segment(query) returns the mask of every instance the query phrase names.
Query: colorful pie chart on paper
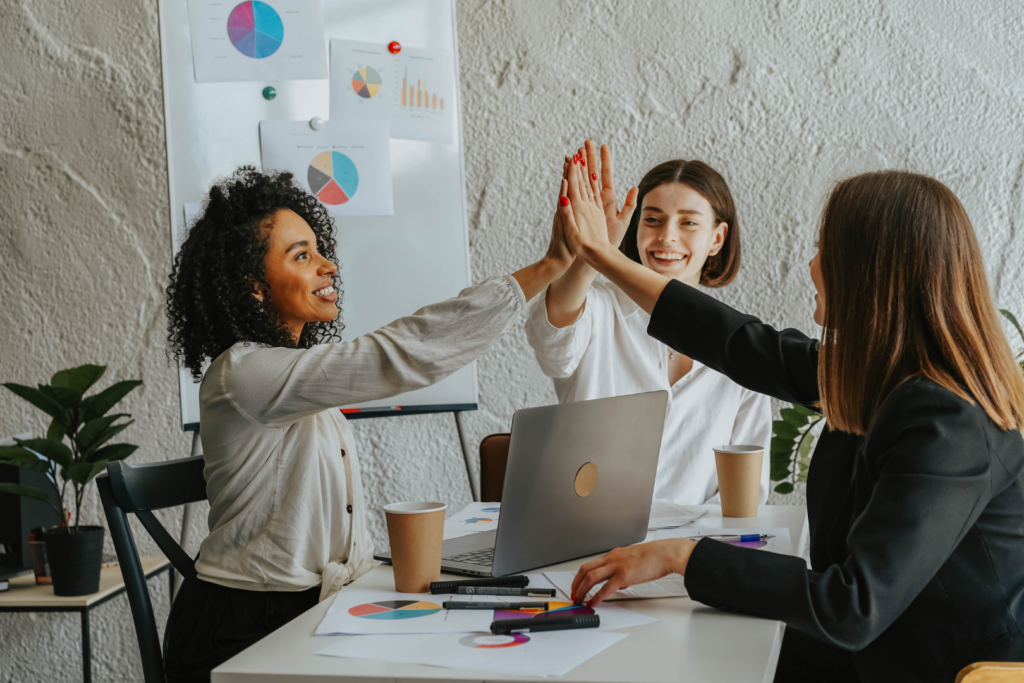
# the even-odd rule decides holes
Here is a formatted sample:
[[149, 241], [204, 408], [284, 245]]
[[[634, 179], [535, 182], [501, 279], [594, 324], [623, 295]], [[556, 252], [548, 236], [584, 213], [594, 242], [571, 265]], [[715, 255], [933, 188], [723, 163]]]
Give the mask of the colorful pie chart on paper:
[[546, 611], [537, 609], [527, 609], [515, 611], [511, 610], [495, 610], [493, 618], [494, 621], [512, 619], [537, 618], [543, 619], [549, 615], [553, 617], [584, 615], [591, 615], [595, 613], [592, 608], [568, 602], [547, 601], [550, 608]]
[[494, 521], [493, 519], [489, 518], [483, 518], [473, 517], [465, 520], [464, 521], [465, 524], [473, 524], [486, 523]]
[[469, 634], [460, 639], [459, 643], [464, 646], [476, 649], [493, 649], [513, 647], [529, 642], [529, 637], [524, 634], [492, 635]]
[[228, 36], [235, 48], [245, 56], [256, 59], [266, 58], [274, 54], [281, 46], [284, 36], [283, 22], [277, 12], [268, 4], [259, 0], [250, 0], [236, 5], [229, 15], [227, 25]]
[[377, 95], [381, 87], [382, 80], [378, 72], [371, 67], [365, 67], [358, 70], [353, 74], [351, 82], [352, 88], [355, 93], [361, 97], [369, 99]]
[[307, 178], [311, 192], [324, 204], [336, 206], [348, 202], [354, 195], [357, 190], [359, 182], [359, 175], [356, 166], [348, 156], [339, 152], [325, 151], [314, 157], [308, 169]]
[[385, 620], [408, 619], [429, 616], [442, 610], [441, 606], [435, 603], [422, 601], [382, 601], [354, 606], [348, 610], [349, 614], [359, 618]]
[[500, 507], [495, 507], [491, 508], [485, 508], [481, 510], [481, 512], [486, 513], [496, 513], [500, 512]]

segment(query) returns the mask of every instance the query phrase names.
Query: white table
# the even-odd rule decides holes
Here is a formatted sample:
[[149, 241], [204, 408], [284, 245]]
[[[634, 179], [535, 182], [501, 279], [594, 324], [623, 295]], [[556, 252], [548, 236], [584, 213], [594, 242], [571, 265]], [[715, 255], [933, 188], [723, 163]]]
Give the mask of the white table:
[[[556, 680], [602, 683], [721, 682], [772, 681], [784, 632], [783, 623], [715, 610], [684, 598], [618, 602], [637, 612], [656, 617], [660, 622], [623, 630], [631, 635]], [[329, 598], [212, 671], [212, 683], [279, 683], [299, 681], [362, 683], [451, 680], [456, 681], [534, 680], [542, 679], [433, 667], [318, 656], [313, 654], [344, 637], [317, 637], [313, 634], [333, 600]], [[759, 517], [746, 519], [722, 518], [719, 506], [710, 506], [711, 514], [684, 528], [649, 532], [647, 540], [687, 536], [696, 528], [789, 528], [795, 555], [802, 555], [807, 536], [806, 511], [804, 506], [762, 506]], [[392, 567], [384, 564], [352, 584], [362, 588], [394, 589]], [[559, 564], [549, 569], [574, 570], [590, 558]]]

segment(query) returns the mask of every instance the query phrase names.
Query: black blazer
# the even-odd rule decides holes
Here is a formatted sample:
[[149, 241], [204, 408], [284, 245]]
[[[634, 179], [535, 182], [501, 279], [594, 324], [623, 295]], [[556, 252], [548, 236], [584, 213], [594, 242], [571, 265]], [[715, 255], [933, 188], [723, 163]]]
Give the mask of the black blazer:
[[[699, 541], [691, 556], [684, 580], [691, 597], [705, 604], [777, 620], [851, 653], [862, 681], [953, 681], [960, 668], [975, 661], [1020, 661], [1024, 659], [1024, 445], [1021, 432], [1000, 430], [982, 409], [923, 377], [904, 384], [886, 402], [869, 434], [863, 437], [825, 429], [818, 442], [807, 479], [811, 570], [801, 558], [749, 550], [710, 540]], [[674, 280], [659, 297], [648, 328], [650, 335], [752, 390], [812, 408], [819, 398], [817, 382], [818, 342], [794, 330], [776, 330]]]

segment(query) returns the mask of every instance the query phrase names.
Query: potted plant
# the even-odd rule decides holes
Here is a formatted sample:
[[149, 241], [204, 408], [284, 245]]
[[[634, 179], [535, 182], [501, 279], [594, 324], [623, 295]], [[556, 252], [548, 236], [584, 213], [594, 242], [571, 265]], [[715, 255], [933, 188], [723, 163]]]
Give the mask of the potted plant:
[[[813, 445], [817, 435], [814, 428], [825, 419], [821, 414], [798, 405], [793, 405], [780, 411], [780, 420], [773, 421], [770, 454], [770, 477], [772, 481], [781, 482], [773, 489], [780, 494], [787, 494], [793, 491], [795, 482], [806, 482]], [[1000, 313], [1008, 320], [1024, 343], [1024, 329], [1013, 314], [1008, 310], [1000, 309]], [[1016, 355], [1020, 368], [1024, 373], [1024, 351]]]
[[[112, 461], [127, 458], [138, 446], [124, 443], [109, 444], [110, 440], [134, 422], [127, 413], [107, 414], [126, 394], [143, 383], [139, 380], [120, 381], [88, 397], [84, 395], [100, 378], [106, 370], [106, 366], [84, 365], [55, 373], [48, 384], [40, 384], [37, 388], [11, 383], [2, 385], [49, 415], [51, 419], [45, 438], [16, 439], [17, 446], [0, 447], [0, 461], [46, 474], [56, 493], [60, 508], [55, 507], [48, 496], [37, 488], [15, 484], [0, 484], [0, 491], [29, 497], [45, 502], [53, 507], [59, 525], [43, 533], [52, 577], [54, 594], [68, 596], [88, 594], [98, 592], [103, 542], [103, 526], [81, 526], [80, 509], [87, 484]], [[65, 494], [69, 484], [73, 490], [74, 516], [65, 505]]]

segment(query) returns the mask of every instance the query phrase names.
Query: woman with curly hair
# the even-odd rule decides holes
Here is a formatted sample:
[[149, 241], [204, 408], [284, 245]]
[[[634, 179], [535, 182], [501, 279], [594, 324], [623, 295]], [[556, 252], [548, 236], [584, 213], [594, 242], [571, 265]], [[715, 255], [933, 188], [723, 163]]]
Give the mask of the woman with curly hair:
[[339, 406], [388, 397], [431, 385], [478, 358], [510, 328], [525, 304], [565, 270], [572, 260], [556, 220], [546, 256], [511, 275], [492, 278], [350, 342], [340, 343], [338, 274], [331, 218], [319, 201], [293, 184], [291, 173], [267, 174], [245, 167], [212, 187], [199, 218], [192, 225], [174, 263], [167, 294], [170, 348], [174, 358], [200, 380], [200, 413], [211, 531], [202, 544], [194, 576], [186, 579], [172, 609], [167, 628], [166, 669], [168, 681], [207, 681], [213, 668], [373, 568], [373, 545], [368, 533], [355, 441]]

